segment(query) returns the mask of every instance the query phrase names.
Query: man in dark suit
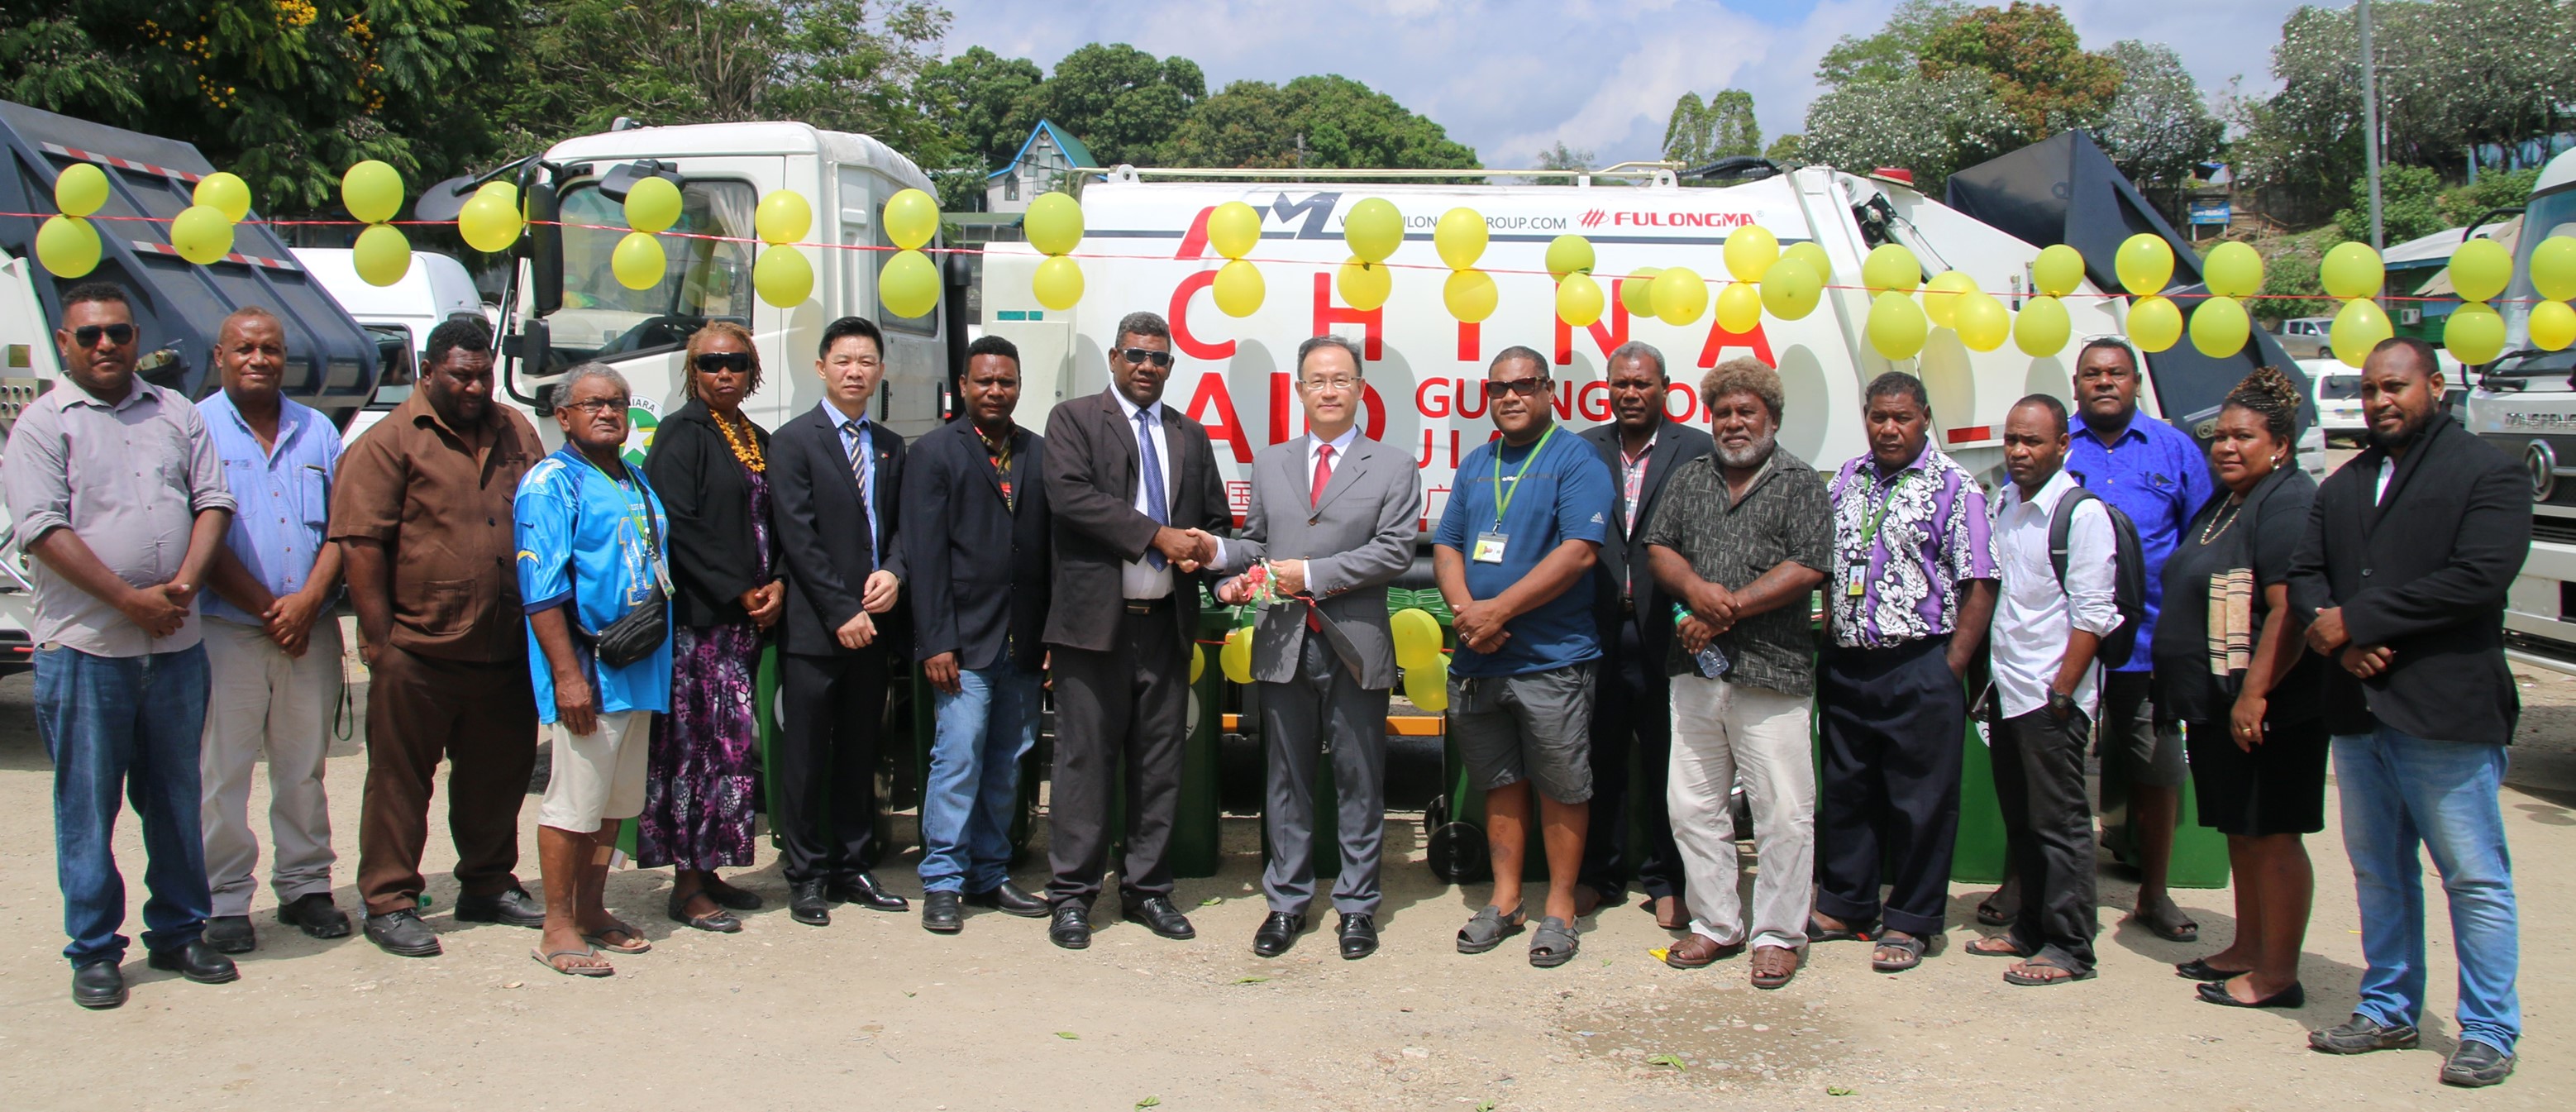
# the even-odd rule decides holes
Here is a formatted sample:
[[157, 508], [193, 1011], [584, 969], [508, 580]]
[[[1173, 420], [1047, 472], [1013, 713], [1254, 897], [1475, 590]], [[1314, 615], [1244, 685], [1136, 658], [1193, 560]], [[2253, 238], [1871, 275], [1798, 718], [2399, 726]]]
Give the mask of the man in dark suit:
[[881, 640], [879, 619], [894, 607], [905, 566], [898, 528], [905, 445], [900, 436], [867, 418], [867, 405], [884, 373], [882, 333], [865, 318], [845, 317], [826, 327], [815, 366], [826, 392], [818, 407], [786, 422], [772, 438], [773, 525], [789, 572], [779, 667], [783, 722], [767, 772], [784, 786], [773, 822], [783, 841], [782, 859], [793, 919], [813, 926], [828, 925], [830, 903], [843, 902], [894, 913], [909, 909], [905, 899], [884, 891], [867, 871], [875, 816], [874, 775], [886, 692], [889, 646]]
[[1090, 944], [1089, 910], [1106, 872], [1117, 770], [1128, 769], [1125, 798], [1126, 859], [1120, 870], [1124, 916], [1167, 938], [1190, 939], [1195, 931], [1170, 900], [1174, 880], [1166, 857], [1179, 799], [1192, 630], [1196, 629], [1201, 566], [1220, 561], [1213, 531], [1231, 525], [1230, 512], [1205, 428], [1160, 401], [1172, 367], [1169, 326], [1153, 312], [1135, 312], [1122, 319], [1109, 363], [1114, 382], [1108, 391], [1059, 404], [1050, 415], [1043, 473], [1052, 514], [1056, 563], [1044, 640], [1051, 647], [1057, 710], [1050, 817], [1052, 942], [1077, 950]]
[[2519, 709], [2517, 688], [2503, 656], [2505, 600], [2530, 545], [2532, 483], [2517, 463], [2442, 413], [2444, 381], [2429, 345], [2407, 337], [2377, 344], [2364, 363], [2361, 389], [2370, 445], [2321, 484], [2289, 580], [2290, 603], [2308, 620], [2308, 647], [2333, 661], [2322, 700], [2340, 795], [2344, 838], [2355, 874], [2365, 963], [2356, 1009], [2346, 1024], [2310, 1033], [2311, 1048], [2338, 1055], [2415, 1047], [2426, 982], [2420, 855], [2429, 850], [2448, 898], [2458, 970], [2458, 1042], [2439, 1079], [2470, 1088], [2495, 1084], [2511, 1074], [2520, 1027], [2516, 899], [2498, 796]]
[[[1645, 529], [1666, 483], [1681, 465], [1712, 451], [1711, 435], [1667, 416], [1669, 381], [1663, 354], [1654, 346], [1632, 341], [1613, 350], [1606, 362], [1615, 421], [1583, 432], [1620, 483], [1612, 539], [1602, 547], [1595, 583], [1595, 612], [1604, 656], [1598, 666], [1590, 737], [1594, 794], [1576, 909], [1581, 916], [1626, 897], [1632, 811], [1646, 838], [1637, 876], [1660, 926], [1677, 930], [1689, 926], [1683, 903], [1683, 866], [1667, 816], [1665, 793], [1671, 738], [1669, 678], [1663, 665], [1673, 629], [1667, 597], [1649, 570]], [[1643, 781], [1632, 785], [1628, 778], [1632, 751], [1642, 764]]]
[[962, 903], [971, 902], [1028, 918], [1046, 914], [1046, 902], [1017, 888], [1009, 880], [1011, 810], [1019, 795], [1018, 766], [1034, 744], [1040, 713], [1045, 621], [1049, 598], [1049, 515], [1041, 467], [1044, 440], [1011, 420], [1020, 394], [1019, 352], [1007, 339], [987, 334], [970, 345], [960, 389], [965, 414], [915, 443], [907, 463], [903, 507], [915, 654], [934, 692], [935, 734], [921, 808], [923, 927], [937, 934], [962, 931]]

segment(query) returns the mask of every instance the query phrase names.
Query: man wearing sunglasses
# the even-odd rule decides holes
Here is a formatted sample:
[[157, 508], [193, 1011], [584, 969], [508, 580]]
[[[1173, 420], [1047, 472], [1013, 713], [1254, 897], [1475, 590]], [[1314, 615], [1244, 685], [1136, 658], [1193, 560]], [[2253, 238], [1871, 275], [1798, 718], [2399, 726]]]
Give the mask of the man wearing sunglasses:
[[209, 692], [209, 671], [193, 604], [225, 535], [234, 505], [220, 456], [195, 405], [135, 376], [137, 331], [125, 292], [112, 285], [87, 282], [68, 291], [56, 340], [68, 383], [27, 406], [9, 437], [1, 473], [19, 547], [33, 557], [36, 720], [54, 766], [56, 851], [75, 1004], [94, 1009], [118, 1007], [127, 997], [119, 966], [129, 940], [120, 933], [128, 900], [110, 848], [121, 797], [130, 796], [141, 820], [147, 857], [144, 943], [151, 967], [209, 985], [237, 979], [234, 962], [202, 939], [211, 904], [200, 835], [200, 738]]
[[1166, 938], [1189, 939], [1195, 930], [1172, 902], [1173, 876], [1167, 855], [1178, 804], [1191, 650], [1203, 566], [1224, 562], [1212, 532], [1231, 525], [1231, 514], [1206, 430], [1161, 401], [1171, 370], [1170, 328], [1158, 314], [1136, 311], [1120, 321], [1108, 391], [1059, 404], [1049, 417], [1043, 470], [1056, 554], [1045, 640], [1050, 648], [1058, 709], [1050, 822], [1050, 940], [1062, 948], [1083, 949], [1092, 941], [1089, 911], [1107, 869], [1119, 769], [1127, 770], [1121, 903], [1125, 917]]

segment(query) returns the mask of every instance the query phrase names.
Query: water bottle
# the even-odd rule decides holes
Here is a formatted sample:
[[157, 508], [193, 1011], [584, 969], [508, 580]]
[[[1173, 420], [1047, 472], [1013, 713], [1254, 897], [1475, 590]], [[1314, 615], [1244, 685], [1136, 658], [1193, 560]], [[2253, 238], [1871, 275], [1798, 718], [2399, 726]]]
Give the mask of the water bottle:
[[[1713, 639], [1693, 658], [1695, 671], [1700, 677], [1714, 679], [1721, 678], [1728, 670], [1731, 663]], [[1677, 603], [1673, 607], [1673, 621], [1677, 628], [1691, 614], [1688, 609]]]

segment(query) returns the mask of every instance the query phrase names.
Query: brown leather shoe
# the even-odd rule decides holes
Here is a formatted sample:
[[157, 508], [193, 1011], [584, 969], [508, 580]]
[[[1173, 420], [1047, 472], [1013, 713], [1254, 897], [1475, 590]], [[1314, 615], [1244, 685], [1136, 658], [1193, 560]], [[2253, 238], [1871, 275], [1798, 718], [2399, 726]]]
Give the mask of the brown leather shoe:
[[1690, 925], [1690, 915], [1678, 896], [1662, 896], [1654, 899], [1649, 906], [1660, 928], [1667, 930], [1687, 930]]
[[1801, 963], [1799, 952], [1790, 948], [1774, 946], [1761, 946], [1754, 949], [1750, 963], [1752, 984], [1758, 989], [1776, 989], [1784, 986], [1792, 980]]
[[1742, 952], [1743, 944], [1721, 944], [1697, 932], [1692, 932], [1676, 942], [1668, 949], [1664, 960], [1668, 965], [1678, 969], [1697, 969]]

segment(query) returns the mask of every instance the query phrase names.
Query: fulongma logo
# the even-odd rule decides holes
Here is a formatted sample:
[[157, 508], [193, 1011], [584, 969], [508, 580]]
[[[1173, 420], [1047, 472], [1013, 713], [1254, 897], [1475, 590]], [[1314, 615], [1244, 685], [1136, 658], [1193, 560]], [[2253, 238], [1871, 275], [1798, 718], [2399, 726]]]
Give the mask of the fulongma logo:
[[1675, 228], [1732, 228], [1755, 224], [1753, 214], [1746, 212], [1721, 213], [1643, 212], [1592, 209], [1584, 213], [1577, 222], [1588, 229], [1604, 227]]

